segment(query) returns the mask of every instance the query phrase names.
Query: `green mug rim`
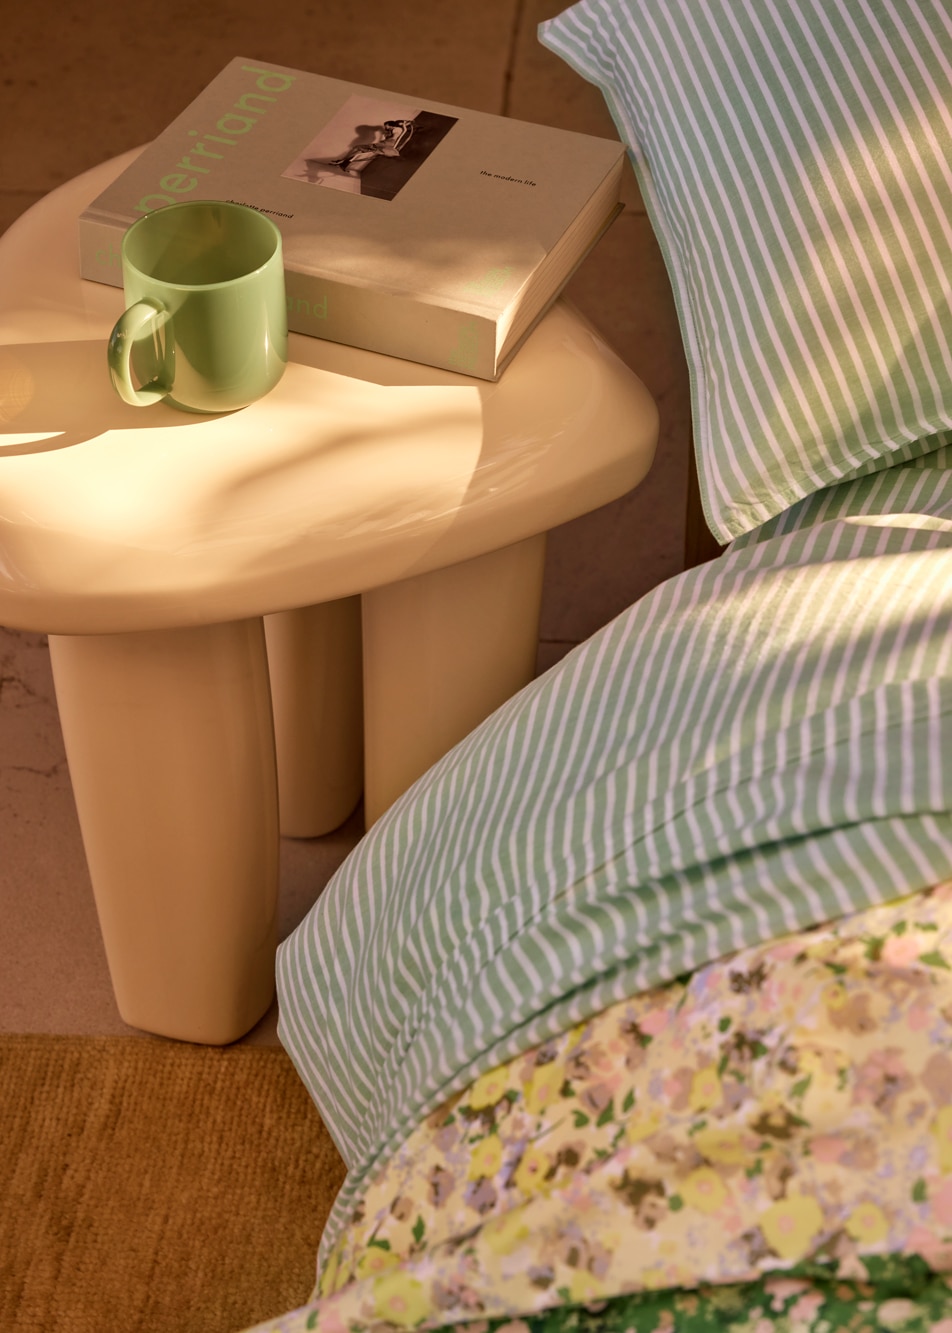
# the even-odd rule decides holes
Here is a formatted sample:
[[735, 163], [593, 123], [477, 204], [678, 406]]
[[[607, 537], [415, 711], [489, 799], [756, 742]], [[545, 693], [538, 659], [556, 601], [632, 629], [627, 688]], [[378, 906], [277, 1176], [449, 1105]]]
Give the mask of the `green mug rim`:
[[[121, 244], [121, 260], [148, 282], [179, 291], [199, 291], [227, 287], [254, 277], [282, 254], [282, 233], [276, 223], [261, 210], [232, 200], [203, 199], [199, 200], [185, 200], [152, 209], [130, 225], [124, 233]], [[179, 282], [158, 277], [139, 265], [126, 251], [129, 238], [158, 215], [181, 211], [196, 211], [205, 208], [225, 209], [245, 215], [249, 214], [264, 223], [273, 241], [271, 253], [254, 268], [250, 268], [234, 277], [208, 283]]]

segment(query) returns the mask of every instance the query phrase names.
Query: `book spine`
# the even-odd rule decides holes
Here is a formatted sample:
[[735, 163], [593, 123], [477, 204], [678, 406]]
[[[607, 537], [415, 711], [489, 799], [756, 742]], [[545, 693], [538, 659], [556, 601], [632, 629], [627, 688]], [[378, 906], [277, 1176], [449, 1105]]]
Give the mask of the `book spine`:
[[293, 331], [485, 379], [497, 378], [496, 325], [493, 319], [448, 307], [431, 304], [409, 295], [388, 294], [287, 268], [286, 274], [289, 328]]
[[[286, 275], [289, 329], [295, 332], [489, 380], [498, 378], [497, 329], [494, 319], [422, 301], [410, 295], [393, 295], [287, 268]], [[120, 249], [125, 223], [83, 215], [79, 225], [81, 277], [118, 287], [122, 287]]]
[[123, 235], [127, 224], [101, 220], [84, 215], [79, 220], [80, 272], [83, 278], [119, 287], [123, 285], [120, 250]]

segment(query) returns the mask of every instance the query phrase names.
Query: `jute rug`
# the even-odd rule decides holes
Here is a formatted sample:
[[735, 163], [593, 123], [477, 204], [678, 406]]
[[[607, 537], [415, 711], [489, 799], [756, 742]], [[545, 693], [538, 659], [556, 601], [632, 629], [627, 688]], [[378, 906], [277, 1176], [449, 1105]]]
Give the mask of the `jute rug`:
[[209, 1049], [138, 1037], [100, 1038], [0, 1036], [0, 1331], [15, 1333], [231, 1333], [301, 1304], [311, 1292], [319, 1233], [344, 1174], [342, 1162], [285, 1053], [279, 1049], [251, 1047]]

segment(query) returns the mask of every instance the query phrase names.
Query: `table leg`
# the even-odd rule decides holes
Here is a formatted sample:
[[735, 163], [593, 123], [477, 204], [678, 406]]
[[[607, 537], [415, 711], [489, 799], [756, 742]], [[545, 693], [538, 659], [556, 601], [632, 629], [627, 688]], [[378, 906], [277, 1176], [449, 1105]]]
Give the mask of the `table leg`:
[[365, 809], [368, 828], [427, 768], [534, 676], [545, 553], [545, 533], [506, 548], [458, 564], [375, 589], [363, 595], [365, 770]]
[[280, 824], [282, 834], [291, 837], [316, 837], [339, 827], [359, 804], [363, 783], [363, 740], [361, 670], [361, 609], [359, 596], [265, 617], [277, 753]]
[[154, 632], [49, 638], [55, 687], [75, 798], [109, 966], [120, 1014], [127, 1023], [160, 1035], [218, 1045], [237, 1039], [263, 1015], [272, 1000], [278, 876], [277, 791], [268, 673], [262, 621]]

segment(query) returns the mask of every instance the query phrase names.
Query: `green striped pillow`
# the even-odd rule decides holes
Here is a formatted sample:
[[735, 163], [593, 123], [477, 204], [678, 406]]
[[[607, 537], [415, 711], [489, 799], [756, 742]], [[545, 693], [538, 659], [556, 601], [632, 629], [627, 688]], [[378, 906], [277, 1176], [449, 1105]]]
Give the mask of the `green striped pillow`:
[[739, 536], [821, 487], [911, 459], [948, 442], [952, 425], [952, 5], [946, 0], [583, 0], [539, 28], [540, 40], [602, 90], [631, 156], [672, 280], [691, 372], [697, 463], [708, 524], [722, 542]]

